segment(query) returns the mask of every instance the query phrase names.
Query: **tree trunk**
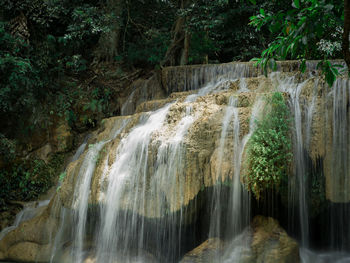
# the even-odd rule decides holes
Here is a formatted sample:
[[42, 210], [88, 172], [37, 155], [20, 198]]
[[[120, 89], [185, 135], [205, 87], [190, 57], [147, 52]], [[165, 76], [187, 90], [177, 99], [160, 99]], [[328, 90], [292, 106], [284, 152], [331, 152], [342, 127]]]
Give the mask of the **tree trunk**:
[[189, 55], [190, 41], [190, 34], [187, 32], [185, 32], [184, 42], [184, 46], [182, 50], [181, 60], [180, 61], [180, 65], [184, 65], [188, 64]]
[[111, 62], [115, 61], [115, 58], [118, 54], [118, 49], [120, 40], [122, 19], [123, 19], [122, 14], [123, 16], [123, 9], [125, 5], [125, 0], [107, 0], [106, 12], [110, 12], [112, 17], [113, 17], [110, 26], [110, 31], [101, 34], [98, 44], [98, 46], [95, 52], [95, 62], [100, 62], [104, 61], [107, 62]]
[[[185, 32], [185, 28], [186, 18], [181, 16], [177, 18], [177, 19], [174, 25], [173, 35], [173, 39], [171, 43], [161, 64], [163, 66], [168, 66], [183, 65], [188, 64], [189, 49], [190, 37], [189, 33]], [[184, 8], [190, 4], [191, 0], [182, 0], [179, 4], [179, 8]]]
[[350, 23], [350, 0], [344, 0], [344, 29], [342, 43], [342, 48], [345, 62], [346, 62], [349, 71], [350, 69], [350, 56], [349, 43]]

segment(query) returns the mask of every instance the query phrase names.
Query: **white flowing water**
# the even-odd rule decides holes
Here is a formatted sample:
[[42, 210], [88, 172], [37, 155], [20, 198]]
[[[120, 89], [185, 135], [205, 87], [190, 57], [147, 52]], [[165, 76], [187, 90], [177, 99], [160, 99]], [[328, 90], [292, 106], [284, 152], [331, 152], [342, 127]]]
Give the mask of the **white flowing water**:
[[[328, 209], [329, 214], [328, 227], [322, 231], [325, 238], [329, 239], [328, 251], [316, 251], [310, 250], [309, 210], [307, 196], [309, 187], [307, 183], [310, 166], [316, 164], [311, 164], [307, 156], [310, 150], [313, 131], [312, 130], [312, 124], [315, 111], [318, 89], [321, 88], [318, 77], [310, 76], [314, 81], [314, 88], [312, 92], [311, 100], [308, 103], [299, 97], [305, 85], [309, 79], [299, 84], [294, 77], [279, 78], [279, 73], [274, 73], [271, 77], [278, 82], [280, 90], [289, 94], [293, 120], [293, 139], [294, 157], [296, 180], [290, 179], [290, 188], [291, 192], [290, 201], [290, 207], [294, 207], [293, 203], [297, 202], [300, 225], [301, 243], [300, 255], [303, 263], [334, 263], [343, 263], [350, 262], [350, 254], [348, 253], [350, 246], [350, 228], [348, 222], [350, 215], [350, 211], [348, 202], [350, 201], [349, 190], [350, 167], [349, 144], [350, 135], [349, 132], [349, 114], [348, 105], [350, 90], [349, 80], [338, 79], [325, 99], [331, 98], [333, 101], [325, 106], [325, 119], [328, 124], [330, 116], [328, 112], [332, 112], [331, 120], [332, 140], [330, 145], [331, 161], [331, 177], [328, 179], [331, 186], [331, 197], [333, 201]], [[301, 115], [303, 106], [305, 111], [305, 116]], [[292, 214], [288, 218], [295, 218]]]
[[[61, 257], [58, 254], [62, 252], [62, 246], [65, 240], [68, 231], [72, 231], [72, 236], [74, 237], [73, 244], [71, 251], [71, 257], [75, 263], [82, 262], [84, 257], [84, 240], [86, 236], [86, 227], [88, 207], [88, 200], [90, 193], [91, 180], [95, 170], [99, 157], [101, 149], [111, 140], [117, 137], [123, 130], [128, 123], [128, 120], [123, 120], [120, 125], [117, 121], [117, 125], [112, 130], [109, 140], [90, 145], [85, 156], [79, 171], [77, 181], [77, 186], [74, 192], [72, 208], [73, 212], [72, 217], [68, 216], [71, 212], [62, 206], [60, 214], [60, 224], [54, 240], [52, 250], [50, 262], [57, 262], [56, 256]], [[89, 135], [85, 138], [83, 143], [77, 150], [71, 161], [73, 162], [77, 160], [82, 154], [87, 144]], [[71, 230], [66, 228], [71, 227]]]
[[[222, 191], [221, 186], [222, 181], [224, 177], [222, 170], [223, 161], [224, 155], [224, 151], [228, 133], [233, 117], [235, 120], [235, 126], [234, 128], [239, 130], [239, 124], [237, 104], [237, 98], [231, 96], [229, 99], [229, 103], [226, 109], [224, 117], [222, 123], [222, 128], [221, 133], [218, 150], [217, 172], [217, 182], [218, 186], [215, 187], [213, 197], [211, 201], [211, 216], [212, 220], [210, 222], [210, 230], [209, 237], [219, 237], [221, 234], [221, 222], [220, 218], [222, 215], [222, 208], [220, 204], [221, 200]], [[238, 136], [235, 133], [234, 136]], [[239, 137], [239, 131], [238, 134]]]
[[[109, 181], [104, 208], [103, 206], [101, 210], [101, 230], [98, 237], [97, 258], [98, 262], [112, 262], [116, 257], [117, 250], [121, 247], [120, 243], [120, 239], [123, 234], [123, 230], [128, 231], [128, 229], [123, 229], [118, 226], [117, 218], [121, 208], [121, 199], [127, 184], [137, 186], [140, 180], [142, 181], [146, 179], [148, 156], [148, 148], [153, 134], [162, 127], [164, 121], [170, 107], [170, 104], [157, 111], [151, 113], [145, 123], [141, 124], [129, 133], [127, 137], [123, 138], [117, 150], [117, 154], [114, 162], [109, 171]], [[131, 222], [124, 222], [132, 225], [136, 222], [131, 219]], [[143, 200], [139, 198], [138, 202]], [[134, 204], [137, 206], [140, 204]]]
[[349, 203], [350, 201], [350, 159], [350, 118], [349, 107], [350, 85], [349, 80], [345, 79], [338, 79], [333, 88], [333, 113], [332, 160], [332, 167], [331, 165], [332, 176], [330, 180], [332, 196], [334, 203], [331, 209], [330, 227], [331, 233], [330, 235], [332, 248], [341, 251], [350, 251], [350, 225], [349, 227], [350, 209]]
[[[175, 74], [171, 75], [171, 70], [168, 74], [168, 93], [182, 91], [197, 90], [211, 83], [216, 83], [219, 79], [223, 79], [230, 80], [242, 78], [249, 77], [254, 73], [250, 71], [249, 65], [244, 63], [226, 63], [228, 64], [212, 65], [203, 66], [199, 67], [185, 68], [180, 76], [184, 79], [183, 84], [179, 86], [179, 80], [178, 82], [179, 75]], [[171, 69], [173, 69], [176, 73], [177, 71], [176, 67]], [[171, 78], [177, 78], [174, 80]]]
[[[300, 94], [306, 83], [306, 81], [299, 83], [296, 81], [294, 76], [281, 79], [279, 73], [272, 74], [272, 79], [277, 80], [278, 86], [278, 90], [288, 93], [290, 98], [290, 106], [294, 123], [292, 131], [293, 145], [294, 168], [295, 176], [289, 181], [290, 201], [290, 207], [294, 206], [296, 200], [298, 200], [298, 208], [301, 237], [301, 245], [304, 247], [308, 247], [309, 231], [309, 221], [307, 197], [307, 173], [306, 162], [304, 153], [305, 149], [305, 142], [303, 138], [302, 115], [302, 111], [300, 103]], [[311, 124], [307, 124], [310, 130]], [[311, 113], [310, 122], [312, 119], [312, 111]]]
[[100, 151], [106, 143], [105, 141], [98, 143], [94, 145], [89, 146], [89, 149], [85, 157], [78, 175], [78, 181], [76, 189], [74, 193], [73, 202], [73, 214], [75, 224], [74, 233], [74, 246], [72, 251], [74, 262], [78, 263], [82, 262], [84, 257], [83, 253], [83, 249], [85, 234], [85, 230], [87, 218], [88, 204], [88, 200], [90, 193], [90, 186], [92, 177], [95, 169], [98, 156]]

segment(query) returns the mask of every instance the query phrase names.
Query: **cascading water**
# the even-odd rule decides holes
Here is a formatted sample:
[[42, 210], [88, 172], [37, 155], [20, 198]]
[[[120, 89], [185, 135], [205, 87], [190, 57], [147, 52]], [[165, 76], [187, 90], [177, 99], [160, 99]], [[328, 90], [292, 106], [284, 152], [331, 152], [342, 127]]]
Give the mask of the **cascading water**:
[[96, 159], [98, 154], [103, 147], [107, 142], [101, 142], [94, 145], [92, 145], [87, 153], [78, 176], [78, 185], [77, 190], [74, 194], [74, 202], [73, 206], [75, 227], [74, 234], [74, 245], [73, 256], [74, 262], [78, 263], [82, 262], [83, 256], [83, 246], [84, 240], [88, 206], [88, 199], [89, 197], [91, 180], [96, 166]]
[[[249, 239], [250, 235], [246, 228], [249, 224], [250, 220], [250, 197], [241, 182], [241, 170], [242, 158], [246, 145], [253, 133], [256, 127], [256, 122], [262, 109], [264, 104], [262, 100], [259, 97], [254, 104], [251, 114], [249, 125], [249, 132], [240, 140], [240, 126], [237, 108], [234, 112], [234, 157], [233, 163], [234, 167], [234, 171], [232, 185], [232, 189], [229, 201], [229, 210], [228, 217], [229, 215], [228, 225], [231, 229], [231, 237], [232, 239], [222, 258], [222, 263], [236, 262], [240, 262], [245, 254], [250, 254], [250, 244], [251, 240]], [[246, 90], [245, 82], [243, 82], [243, 89], [241, 85], [240, 90]]]
[[[279, 78], [277, 73], [275, 77], [278, 79], [278, 89], [289, 94], [292, 114], [294, 120], [293, 131], [293, 151], [295, 171], [295, 179], [291, 181], [290, 186], [292, 205], [295, 201], [295, 191], [297, 188], [297, 199], [298, 201], [301, 238], [301, 242], [302, 246], [306, 247], [308, 246], [309, 230], [309, 222], [307, 198], [307, 194], [306, 192], [308, 188], [307, 183], [306, 165], [304, 156], [305, 144], [303, 137], [302, 119], [300, 101], [300, 94], [306, 82], [298, 83], [295, 81], [295, 77], [290, 77], [283, 80]], [[312, 125], [306, 124], [310, 127]]]
[[[350, 228], [348, 223], [350, 216], [350, 208], [349, 204], [350, 200], [350, 129], [349, 101], [350, 91], [350, 85], [349, 80], [338, 79], [333, 88], [333, 113], [332, 160], [331, 172], [332, 176], [329, 181], [331, 186], [332, 198], [335, 204], [331, 208], [331, 217], [330, 221], [331, 235], [331, 245], [333, 249], [350, 252]], [[350, 261], [350, 255], [348, 260]]]
[[[92, 177], [94, 173], [101, 149], [112, 139], [118, 136], [124, 129], [128, 122], [124, 121], [120, 125], [116, 125], [111, 132], [110, 139], [106, 141], [102, 141], [93, 145], [89, 145], [89, 148], [85, 156], [78, 174], [78, 179], [76, 191], [74, 192], [72, 208], [73, 208], [72, 218], [68, 217], [69, 211], [62, 206], [60, 216], [61, 222], [54, 241], [50, 262], [55, 262], [55, 256], [59, 253], [61, 253], [62, 242], [64, 239], [63, 235], [67, 230], [67, 224], [72, 223], [73, 226], [71, 230], [73, 234], [74, 241], [71, 252], [71, 255], [73, 262], [82, 262], [84, 255], [84, 241], [86, 233], [86, 228], [88, 208], [88, 202]], [[83, 144], [77, 150], [71, 161], [74, 162], [78, 160], [86, 146], [89, 134], [84, 140]]]
[[[184, 211], [180, 209], [180, 213], [174, 215], [170, 213], [177, 208], [166, 205], [179, 203], [178, 199], [183, 195], [182, 189], [177, 187], [178, 183], [178, 175], [184, 172], [184, 165], [186, 161], [183, 157], [184, 151], [183, 144], [187, 131], [202, 112], [192, 110], [191, 104], [199, 97], [228, 88], [228, 81], [227, 76], [222, 76], [220, 80], [208, 84], [197, 93], [186, 98], [183, 102], [188, 105], [182, 118], [173, 129], [171, 139], [163, 138], [158, 133], [165, 129], [164, 122], [171, 106], [167, 105], [161, 109], [150, 114], [124, 138], [120, 142], [112, 165], [108, 165], [106, 160], [103, 177], [107, 182], [106, 191], [100, 194], [101, 203], [98, 232], [96, 242], [96, 261], [101, 262], [112, 262], [117, 258], [123, 258], [127, 261], [138, 259], [146, 261], [142, 252], [149, 240], [149, 235], [157, 239], [155, 251], [163, 251], [159, 258], [165, 258], [171, 261], [179, 255], [182, 244], [174, 245], [175, 240], [181, 241], [181, 223]], [[95, 169], [94, 159], [108, 141], [103, 141], [90, 148], [86, 155], [78, 177], [81, 183], [74, 197], [75, 217], [77, 222], [74, 232], [74, 243], [72, 247], [73, 262], [82, 262], [84, 257], [84, 241], [88, 207], [89, 188], [91, 184], [91, 177]], [[158, 216], [169, 213], [169, 216], [156, 223], [159, 233], [149, 233], [145, 226], [145, 218], [139, 215]], [[238, 148], [239, 132], [239, 122], [237, 108], [230, 106], [235, 117], [236, 143]], [[241, 195], [241, 185], [239, 177], [239, 166], [235, 170], [236, 185], [234, 191]], [[156, 160], [150, 160], [149, 150], [157, 152]], [[167, 187], [172, 193], [166, 197], [161, 193]], [[153, 162], [153, 176], [149, 179], [150, 162]], [[239, 76], [246, 74], [243, 70], [237, 70]], [[151, 207], [148, 199], [152, 199], [154, 203]], [[235, 159], [240, 159], [242, 153], [239, 153]], [[135, 195], [130, 189], [137, 189]], [[236, 68], [246, 69], [244, 65]], [[235, 201], [238, 207], [241, 201]], [[241, 91], [246, 91], [245, 85]], [[178, 251], [172, 251], [176, 246]], [[128, 207], [124, 206], [126, 201]]]
[[[319, 253], [310, 251], [310, 229], [309, 204], [307, 199], [312, 186], [307, 186], [312, 172], [309, 167], [316, 164], [311, 162], [308, 156], [311, 152], [311, 144], [313, 133], [313, 120], [315, 112], [317, 96], [321, 89], [327, 88], [319, 85], [320, 81], [318, 76], [311, 75], [305, 81], [301, 82], [296, 81], [295, 77], [288, 77], [280, 78], [280, 73], [275, 73], [270, 77], [277, 82], [280, 90], [289, 94], [290, 102], [290, 106], [293, 118], [293, 140], [295, 172], [296, 176], [289, 179], [290, 195], [289, 199], [290, 203], [289, 208], [291, 212], [287, 218], [294, 218], [293, 211], [293, 207], [297, 206], [298, 210], [300, 226], [301, 246], [301, 258], [303, 263], [324, 262], [350, 262], [350, 257], [343, 253], [348, 250], [350, 234], [347, 219], [350, 217], [348, 201], [349, 189], [348, 181], [349, 175], [349, 169], [348, 165], [350, 161], [348, 156], [349, 142], [349, 127], [348, 96], [349, 84], [347, 80], [338, 79], [332, 89], [326, 97], [326, 101], [330, 99], [333, 101], [327, 103], [324, 110], [326, 113], [324, 118], [327, 124], [330, 120], [329, 108], [334, 110], [331, 114], [331, 126], [332, 134], [328, 133], [326, 124], [326, 130], [322, 132], [326, 134], [326, 138], [331, 137], [331, 141], [326, 139], [329, 143], [326, 147], [332, 148], [331, 156], [328, 160], [328, 165], [330, 172], [328, 185], [331, 185], [329, 192], [331, 202], [327, 211], [329, 211], [329, 228], [325, 231], [323, 237], [329, 239], [327, 250], [339, 251], [337, 252], [323, 252]], [[300, 94], [310, 80], [314, 81], [311, 92], [311, 98], [308, 102], [301, 98]], [[295, 231], [294, 224], [292, 224], [289, 229]]]
[[213, 197], [211, 201], [211, 216], [214, 220], [210, 220], [210, 231], [209, 236], [214, 237], [221, 235], [221, 224], [220, 219], [222, 212], [221, 206], [219, 205], [221, 200], [222, 191], [221, 186], [221, 181], [225, 178], [222, 174], [222, 169], [224, 154], [224, 150], [227, 137], [228, 130], [231, 123], [233, 116], [235, 121], [234, 130], [235, 130], [234, 137], [236, 141], [237, 134], [239, 137], [239, 122], [237, 110], [237, 98], [231, 96], [229, 99], [229, 103], [226, 109], [222, 124], [222, 128], [221, 133], [218, 150], [217, 178], [218, 184], [215, 188], [214, 191]]
[[[186, 253], [206, 240], [221, 240], [214, 245], [215, 251], [202, 262], [236, 263], [257, 253], [252, 248], [254, 229], [250, 224], [251, 216], [257, 212], [251, 212], [251, 197], [241, 182], [246, 160], [245, 148], [256, 127], [255, 123], [264, 106], [263, 94], [281, 90], [289, 104], [292, 118], [291, 133], [293, 140], [293, 166], [289, 179], [287, 204], [283, 204], [288, 211], [288, 215], [281, 216], [281, 224], [288, 227], [289, 234], [300, 239], [300, 253], [302, 262], [348, 262], [349, 257], [345, 252], [349, 250], [350, 242], [349, 212], [350, 190], [350, 155], [349, 80], [339, 79], [331, 90], [325, 92], [321, 76], [272, 73], [269, 78], [257, 77], [258, 72], [251, 72], [248, 63], [164, 69], [169, 81], [165, 86], [166, 92], [181, 91], [167, 98], [158, 110], [107, 120], [104, 128], [94, 133], [89, 140], [96, 143], [87, 147], [87, 143], [81, 146], [62, 185], [63, 191], [59, 191], [51, 207], [52, 218], [59, 218], [51, 242], [51, 262], [85, 263], [90, 262], [138, 262], [142, 263], [165, 262], [179, 262]], [[313, 205], [308, 198], [313, 194], [315, 173], [326, 180], [325, 205], [318, 218], [327, 218], [329, 225], [320, 235], [323, 243], [315, 245], [315, 233]], [[124, 114], [133, 114], [139, 91], [134, 90], [122, 110]], [[178, 72], [184, 75], [177, 84], [172, 78], [179, 78]], [[75, 185], [70, 193], [68, 184]], [[276, 216], [272, 210], [267, 215]], [[327, 251], [321, 253], [315, 249]]]
[[[118, 217], [121, 207], [121, 200], [127, 184], [133, 187], [138, 187], [140, 183], [145, 185], [148, 159], [148, 149], [153, 133], [162, 127], [164, 120], [171, 105], [167, 106], [151, 114], [145, 123], [140, 125], [131, 132], [127, 137], [123, 139], [117, 150], [116, 160], [110, 168], [109, 175], [109, 183], [106, 195], [106, 201], [101, 210], [101, 230], [98, 237], [97, 260], [101, 262], [111, 262], [118, 257], [118, 249], [122, 249], [122, 245], [128, 248], [128, 244], [131, 240], [130, 232], [138, 227], [134, 213], [125, 217]], [[141, 192], [137, 191], [136, 202], [132, 202], [136, 211], [145, 209], [143, 201], [145, 197], [144, 187]], [[123, 244], [120, 244], [120, 239], [123, 235]], [[142, 222], [139, 232], [143, 232]], [[125, 198], [133, 198], [130, 195]], [[143, 239], [141, 236], [140, 240], [141, 244]]]

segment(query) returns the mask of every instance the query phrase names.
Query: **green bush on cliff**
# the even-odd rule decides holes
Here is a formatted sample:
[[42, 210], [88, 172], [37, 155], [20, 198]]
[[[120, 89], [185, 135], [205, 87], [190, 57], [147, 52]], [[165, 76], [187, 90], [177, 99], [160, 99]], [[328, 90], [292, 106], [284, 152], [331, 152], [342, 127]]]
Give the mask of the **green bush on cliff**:
[[55, 178], [62, 167], [64, 160], [64, 154], [54, 154], [47, 163], [39, 159], [29, 159], [16, 162], [11, 167], [0, 169], [0, 183], [2, 191], [0, 193], [0, 211], [6, 210], [6, 200], [26, 201], [35, 200], [39, 195], [44, 193], [52, 187], [55, 182]]
[[281, 179], [287, 176], [291, 161], [291, 139], [289, 133], [289, 127], [290, 121], [288, 108], [281, 93], [275, 92], [268, 100], [268, 106], [262, 120], [257, 122], [257, 127], [250, 139], [248, 146], [248, 168], [244, 178], [245, 184], [248, 190], [252, 191], [258, 200], [260, 198], [261, 194], [264, 190], [280, 186]]

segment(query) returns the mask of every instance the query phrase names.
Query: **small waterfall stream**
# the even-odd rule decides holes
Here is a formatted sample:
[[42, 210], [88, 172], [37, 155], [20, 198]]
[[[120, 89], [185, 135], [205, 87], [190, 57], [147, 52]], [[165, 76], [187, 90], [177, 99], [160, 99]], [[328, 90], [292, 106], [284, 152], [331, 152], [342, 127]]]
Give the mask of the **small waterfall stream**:
[[[290, 107], [294, 121], [293, 130], [293, 151], [295, 170], [295, 179], [291, 183], [290, 190], [291, 188], [291, 203], [295, 202], [295, 197], [298, 200], [300, 229], [301, 235], [301, 245], [308, 248], [309, 228], [309, 222], [307, 196], [306, 190], [308, 189], [307, 182], [306, 166], [304, 153], [305, 149], [305, 142], [303, 138], [303, 134], [302, 119], [300, 101], [300, 94], [306, 82], [296, 83], [295, 77], [292, 77], [282, 80], [277, 77], [279, 84], [278, 89], [290, 95]], [[306, 126], [311, 128], [311, 123], [307, 123]], [[312, 122], [312, 117], [307, 120]], [[294, 192], [297, 188], [297, 193]], [[297, 197], [293, 196], [297, 194]]]

